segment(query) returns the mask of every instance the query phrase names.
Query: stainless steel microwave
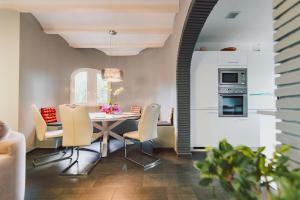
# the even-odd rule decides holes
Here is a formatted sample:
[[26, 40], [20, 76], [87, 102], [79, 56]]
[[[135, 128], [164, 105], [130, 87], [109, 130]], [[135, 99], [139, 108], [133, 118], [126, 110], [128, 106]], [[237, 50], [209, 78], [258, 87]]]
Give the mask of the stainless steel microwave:
[[226, 85], [241, 85], [246, 86], [247, 84], [247, 69], [243, 68], [219, 68], [218, 73], [219, 82], [219, 86]]

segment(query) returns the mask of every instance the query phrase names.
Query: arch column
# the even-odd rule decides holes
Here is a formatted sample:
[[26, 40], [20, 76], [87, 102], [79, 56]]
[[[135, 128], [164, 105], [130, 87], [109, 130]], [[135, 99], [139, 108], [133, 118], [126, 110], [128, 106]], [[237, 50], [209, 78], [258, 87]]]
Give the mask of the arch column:
[[179, 47], [177, 61], [176, 81], [177, 89], [177, 152], [179, 156], [191, 156], [191, 149], [190, 118], [190, 75], [191, 61], [194, 50], [195, 45], [197, 41], [199, 35], [210, 13], [218, 0], [193, 0], [184, 26]]

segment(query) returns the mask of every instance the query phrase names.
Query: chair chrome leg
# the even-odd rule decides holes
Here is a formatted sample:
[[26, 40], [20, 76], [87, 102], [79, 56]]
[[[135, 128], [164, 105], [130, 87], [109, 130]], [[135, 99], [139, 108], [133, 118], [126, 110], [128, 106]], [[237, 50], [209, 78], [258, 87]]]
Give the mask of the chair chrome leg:
[[[91, 149], [83, 148], [76, 147], [77, 153], [76, 159], [67, 167], [59, 174], [62, 176], [77, 176], [88, 175], [101, 160], [101, 151], [100, 153]], [[97, 156], [95, 160], [91, 163], [86, 166], [82, 171], [74, 173], [68, 173], [68, 172], [72, 167], [73, 166], [77, 163], [78, 163], [79, 155], [80, 150], [92, 152], [97, 154]]]
[[124, 136], [124, 156], [126, 159], [127, 155], [127, 151], [126, 138]]
[[[152, 155], [154, 154], [150, 154], [144, 151], [143, 149], [142, 142], [141, 145], [141, 152], [146, 155], [151, 157], [156, 158]], [[146, 141], [148, 142], [152, 145], [154, 144], [150, 141]]]
[[86, 151], [94, 153], [98, 153], [99, 155], [100, 151], [99, 153], [98, 151], [86, 148], [81, 148], [78, 150]]
[[62, 151], [58, 151], [51, 153], [38, 156], [33, 159], [36, 160], [44, 158], [54, 156], [64, 152]]
[[[101, 154], [101, 159], [102, 157], [102, 155], [101, 148], [99, 148], [99, 153], [98, 151], [86, 148], [80, 148], [80, 150], [87, 151], [95, 153], [97, 153]], [[101, 147], [101, 141], [101, 140], [99, 137], [99, 141]], [[97, 142], [95, 141], [91, 143]]]
[[64, 155], [68, 152], [66, 150], [53, 153], [40, 156], [36, 158], [32, 161], [34, 167], [37, 167], [53, 163], [69, 159], [71, 159], [73, 155], [73, 148], [71, 151], [71, 155], [67, 156], [69, 157], [64, 157], [57, 159], [52, 160], [43, 162], [38, 162], [39, 159], [49, 157], [60, 154], [62, 151], [63, 155], [61, 156], [66, 156]]
[[142, 153], [147, 156], [156, 159], [152, 162], [147, 164], [146, 165], [139, 162], [127, 156], [127, 150], [126, 139], [124, 136], [124, 158], [134, 163], [143, 167], [145, 172], [147, 170], [148, 170], [160, 164], [161, 162], [161, 160], [148, 153], [143, 151], [143, 146], [141, 141], [140, 143], [140, 147], [141, 153]]
[[[145, 170], [150, 169], [160, 164], [161, 162], [161, 160], [160, 159], [155, 157], [155, 156], [152, 155], [154, 154], [150, 154], [144, 151], [143, 149], [142, 142], [141, 144], [141, 153], [142, 153], [147, 156], [152, 158], [155, 159], [153, 162], [146, 165], [144, 165], [144, 168]], [[150, 141], [146, 141], [150, 143], [153, 148], [153, 143], [150, 139]]]
[[79, 154], [79, 146], [77, 149], [77, 155], [75, 161], [74, 161], [67, 167], [62, 171], [62, 174], [65, 175], [65, 174], [74, 164], [78, 162]]

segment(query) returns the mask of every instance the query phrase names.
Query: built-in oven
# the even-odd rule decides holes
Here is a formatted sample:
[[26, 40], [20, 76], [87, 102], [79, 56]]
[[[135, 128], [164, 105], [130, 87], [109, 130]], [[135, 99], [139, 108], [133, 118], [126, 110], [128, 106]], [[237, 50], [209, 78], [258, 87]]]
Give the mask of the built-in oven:
[[222, 117], [247, 117], [248, 113], [247, 91], [247, 89], [245, 88], [223, 88], [223, 92], [219, 93], [219, 116]]
[[219, 74], [218, 72], [219, 82], [219, 86], [230, 85], [242, 85], [246, 86], [247, 84], [247, 69], [243, 68], [219, 68]]

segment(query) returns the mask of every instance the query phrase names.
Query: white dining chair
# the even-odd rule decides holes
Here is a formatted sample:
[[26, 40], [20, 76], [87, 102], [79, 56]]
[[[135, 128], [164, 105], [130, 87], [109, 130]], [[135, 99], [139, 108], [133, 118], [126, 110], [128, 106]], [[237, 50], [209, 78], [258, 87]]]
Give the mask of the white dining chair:
[[[63, 131], [63, 146], [66, 147], [71, 148], [71, 151], [76, 150], [77, 154], [75, 160], [67, 167], [62, 171], [61, 175], [67, 175], [65, 176], [72, 175], [70, 176], [77, 175], [88, 175], [101, 159], [101, 152], [95, 151], [91, 149], [83, 148], [82, 147], [91, 145], [93, 138], [93, 126], [91, 121], [86, 107], [77, 105], [60, 105], [59, 108]], [[83, 171], [78, 172], [74, 173], [67, 173], [74, 164], [78, 163], [79, 155], [80, 150], [83, 150], [95, 153], [97, 155], [94, 161], [86, 166]]]
[[[153, 140], [157, 138], [157, 124], [161, 106], [158, 104], [153, 103], [153, 104], [148, 105], [144, 111], [143, 112], [140, 121], [138, 125], [138, 130], [136, 131], [126, 133], [123, 135], [124, 141], [124, 158], [135, 163], [141, 166], [146, 170], [154, 167], [160, 164], [160, 159], [153, 157], [153, 155], [148, 153], [143, 150], [143, 142], [148, 142], [153, 143]], [[127, 156], [127, 144], [126, 140], [131, 140], [136, 141], [140, 143], [140, 147], [141, 153], [145, 154], [145, 155], [155, 159], [153, 162], [147, 164], [143, 164], [136, 160]]]
[[170, 110], [169, 114], [169, 118], [168, 121], [163, 121], [159, 120], [157, 125], [160, 126], [173, 126], [174, 124], [174, 110], [173, 106]]
[[[36, 137], [41, 142], [49, 140], [54, 139], [62, 138], [63, 134], [63, 130], [48, 130], [48, 129], [47, 125], [42, 116], [39, 110], [36, 105], [32, 105], [32, 109], [35, 127]], [[57, 162], [68, 159], [73, 155], [67, 156], [69, 157], [61, 157], [57, 159], [47, 159], [49, 158], [57, 155], [63, 153], [63, 156], [66, 154], [66, 150], [61, 150], [63, 151], [58, 151], [53, 153], [47, 154], [37, 157], [34, 158], [32, 162], [34, 166], [35, 167], [36, 167], [52, 163]], [[45, 161], [40, 161], [42, 160], [47, 160]]]

